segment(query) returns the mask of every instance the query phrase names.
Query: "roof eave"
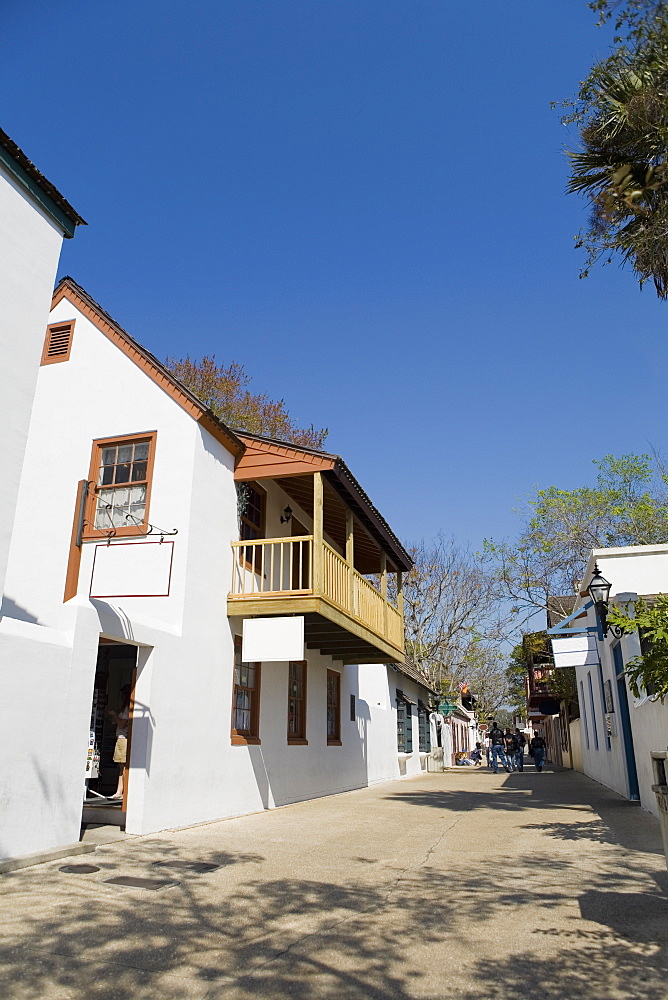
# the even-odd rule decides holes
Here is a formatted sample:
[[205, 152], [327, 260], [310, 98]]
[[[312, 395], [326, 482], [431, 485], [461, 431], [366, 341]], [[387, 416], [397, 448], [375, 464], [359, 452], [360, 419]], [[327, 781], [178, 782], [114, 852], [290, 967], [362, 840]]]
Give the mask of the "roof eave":
[[409, 572], [413, 565], [413, 561], [406, 550], [342, 459], [338, 456], [335, 464], [329, 475], [335, 478], [346, 494], [349, 499], [357, 508], [357, 513], [363, 515], [362, 519], [368, 521], [367, 527], [372, 527], [372, 532], [397, 564], [397, 568], [404, 572]]
[[72, 238], [77, 225], [88, 225], [85, 221], [57, 189], [38, 169], [21, 149], [4, 131], [0, 128], [0, 162], [16, 181], [63, 231], [65, 238]]
[[[208, 408], [153, 355], [140, 344], [125, 330], [79, 285], [70, 276], [64, 276], [58, 284], [53, 295], [53, 306], [57, 303], [67, 290], [106, 326], [119, 340], [123, 341], [135, 356], [134, 361], [139, 356], [145, 364], [144, 369], [163, 388], [172, 386], [178, 396], [191, 405], [185, 407], [205, 429], [224, 440], [225, 447], [236, 457], [242, 455], [246, 447], [233, 431]], [[81, 307], [75, 302], [75, 307]]]

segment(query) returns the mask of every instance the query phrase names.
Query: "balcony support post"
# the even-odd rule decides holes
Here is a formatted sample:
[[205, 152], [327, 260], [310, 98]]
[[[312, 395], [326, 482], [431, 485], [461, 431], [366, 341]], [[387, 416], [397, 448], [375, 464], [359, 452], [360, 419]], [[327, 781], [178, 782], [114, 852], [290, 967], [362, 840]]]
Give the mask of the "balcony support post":
[[323, 589], [323, 565], [324, 545], [323, 522], [323, 489], [322, 474], [317, 471], [314, 475], [313, 490], [314, 488], [313, 500], [313, 593], [317, 595], [321, 594]]
[[383, 618], [384, 636], [387, 636], [388, 632], [388, 611], [387, 588], [387, 557], [385, 551], [381, 551], [380, 556], [381, 578], [381, 595], [383, 599]]
[[346, 543], [347, 581], [348, 585], [347, 588], [348, 610], [354, 614], [354, 517], [351, 509], [346, 509]]
[[397, 571], [397, 609], [402, 617], [403, 622], [404, 606], [404, 601], [402, 585], [403, 585], [403, 575], [401, 571]]

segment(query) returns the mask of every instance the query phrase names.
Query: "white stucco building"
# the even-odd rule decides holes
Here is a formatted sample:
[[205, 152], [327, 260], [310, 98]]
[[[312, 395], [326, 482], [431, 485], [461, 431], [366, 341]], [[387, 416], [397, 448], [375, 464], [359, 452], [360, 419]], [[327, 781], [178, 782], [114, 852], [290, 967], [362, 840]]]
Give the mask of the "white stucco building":
[[641, 653], [638, 633], [617, 637], [611, 629], [603, 640], [594, 631], [597, 621], [594, 605], [584, 609], [591, 601], [586, 589], [594, 574], [596, 566], [611, 585], [610, 603], [626, 604], [636, 596], [648, 598], [668, 591], [668, 545], [656, 545], [600, 549], [592, 551], [572, 620], [562, 623], [565, 628], [579, 629], [581, 633], [570, 636], [551, 628], [556, 667], [575, 666], [580, 710], [580, 750], [584, 773], [628, 798], [639, 801], [644, 808], [658, 816], [656, 800], [651, 788], [654, 780], [650, 756], [651, 750], [665, 750], [668, 746], [668, 704], [653, 700], [647, 693], [640, 698], [634, 697], [624, 673], [625, 664]]
[[[121, 688], [128, 683], [133, 690], [127, 779], [122, 802], [86, 801], [84, 819], [122, 824], [128, 832], [143, 833], [232, 816], [425, 770], [433, 732], [429, 719], [429, 687], [412, 668], [404, 666], [401, 573], [411, 566], [410, 556], [339, 457], [229, 430], [127, 333], [73, 280], [65, 277], [56, 289], [45, 344], [57, 328], [60, 355], [40, 368], [7, 571], [7, 613], [0, 623], [0, 654], [5, 699], [13, 706], [0, 733], [4, 771], [0, 858], [54, 849], [78, 841], [86, 780], [90, 798], [112, 794], [119, 770], [112, 760], [115, 732], [107, 709], [118, 710]], [[388, 575], [397, 574], [397, 587], [388, 590]], [[294, 645], [294, 623], [304, 636]]]
[[37, 377], [54, 282], [63, 238], [72, 238], [76, 226], [84, 221], [10, 138], [0, 129], [0, 317], [0, 350], [3, 361], [0, 367], [0, 424], [3, 429], [0, 441], [0, 595], [4, 582], [17, 495]]

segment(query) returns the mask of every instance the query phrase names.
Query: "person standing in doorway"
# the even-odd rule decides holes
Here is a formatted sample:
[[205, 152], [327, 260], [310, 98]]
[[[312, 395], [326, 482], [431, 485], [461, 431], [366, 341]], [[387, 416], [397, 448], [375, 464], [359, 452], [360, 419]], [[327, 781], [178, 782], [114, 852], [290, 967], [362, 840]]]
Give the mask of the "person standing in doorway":
[[113, 761], [119, 765], [119, 774], [116, 792], [110, 797], [114, 799], [122, 799], [125, 787], [125, 775], [127, 767], [127, 742], [129, 723], [129, 712], [131, 692], [131, 684], [126, 684], [121, 687], [120, 694], [120, 705], [118, 713], [109, 708], [109, 713], [116, 726], [116, 740]]
[[537, 734], [532, 739], [530, 744], [532, 757], [537, 771], [541, 772], [545, 763], [546, 751], [546, 743], [543, 737]]
[[504, 749], [504, 734], [494, 720], [489, 736], [490, 738], [492, 767], [495, 774], [498, 774], [498, 764], [500, 760], [503, 767], [507, 770], [508, 767]]

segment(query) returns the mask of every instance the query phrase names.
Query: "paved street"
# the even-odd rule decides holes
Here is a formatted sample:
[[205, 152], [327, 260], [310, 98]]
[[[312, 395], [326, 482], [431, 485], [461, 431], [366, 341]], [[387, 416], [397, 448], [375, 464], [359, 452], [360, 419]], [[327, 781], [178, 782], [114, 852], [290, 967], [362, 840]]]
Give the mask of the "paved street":
[[[459, 768], [448, 773], [423, 776], [190, 830], [119, 841], [70, 862], [99, 865], [99, 872], [70, 874], [60, 871], [67, 859], [2, 876], [0, 995], [8, 1000], [173, 1000], [248, 1000], [252, 997], [394, 1000], [429, 997], [483, 1000], [512, 997], [665, 1000], [668, 990], [668, 881], [657, 821], [596, 783], [569, 771], [505, 775]], [[174, 878], [181, 884], [157, 892], [106, 884], [103, 880], [120, 875]], [[171, 860], [208, 861], [222, 866], [207, 874], [153, 864]]]

